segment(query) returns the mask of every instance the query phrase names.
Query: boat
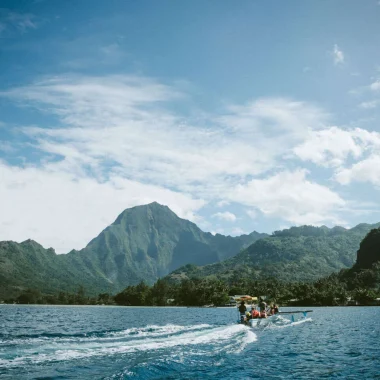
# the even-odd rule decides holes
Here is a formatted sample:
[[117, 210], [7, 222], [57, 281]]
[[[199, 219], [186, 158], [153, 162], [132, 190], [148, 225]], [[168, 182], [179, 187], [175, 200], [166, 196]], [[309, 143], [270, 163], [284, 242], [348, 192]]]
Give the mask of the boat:
[[[238, 324], [245, 324], [251, 327], [267, 326], [268, 324], [277, 322], [282, 323], [293, 323], [297, 321], [306, 319], [308, 313], [313, 312], [313, 310], [288, 310], [286, 311], [279, 311], [274, 314], [266, 316], [268, 317], [251, 318], [251, 320], [248, 315], [248, 320], [243, 320], [243, 319], [238, 310]], [[242, 296], [235, 296], [236, 306], [238, 306], [241, 301], [244, 301], [247, 306], [251, 306], [251, 311], [258, 306], [253, 303], [258, 300], [258, 297], [254, 297], [246, 295]], [[266, 311], [267, 315], [270, 309], [269, 307]], [[301, 318], [297, 318], [298, 314]], [[286, 318], [290, 316], [290, 319]]]
[[[267, 326], [271, 323], [275, 323], [281, 324], [292, 323], [307, 319], [307, 313], [313, 312], [313, 310], [297, 310], [295, 311], [286, 311], [282, 312], [280, 311], [274, 315], [270, 315], [266, 318], [262, 318], [250, 319], [247, 324], [251, 327], [263, 327]], [[284, 316], [289, 316], [290, 319], [282, 317]], [[296, 315], [301, 315], [298, 319]]]

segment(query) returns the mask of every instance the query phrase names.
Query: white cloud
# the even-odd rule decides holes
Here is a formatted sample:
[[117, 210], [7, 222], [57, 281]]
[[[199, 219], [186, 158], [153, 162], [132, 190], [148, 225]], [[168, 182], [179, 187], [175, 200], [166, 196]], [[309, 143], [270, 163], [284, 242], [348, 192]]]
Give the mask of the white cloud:
[[[336, 168], [332, 178], [341, 184], [346, 185], [355, 182], [368, 182], [378, 186], [380, 182], [380, 133], [375, 131], [370, 132], [364, 129], [359, 128], [343, 130], [337, 127], [332, 127], [321, 131], [311, 131], [309, 139], [294, 149], [296, 156], [305, 161], [310, 161], [321, 166]], [[351, 158], [356, 162], [349, 167], [345, 167], [348, 158]]]
[[248, 234], [246, 233], [248, 232], [239, 227], [236, 227], [232, 229], [231, 234], [233, 236], [239, 236], [244, 234]]
[[211, 230], [211, 234], [215, 236], [217, 234], [225, 235], [226, 233], [224, 229], [220, 228], [217, 229], [212, 231]]
[[229, 106], [227, 115], [206, 119], [206, 125], [193, 124], [192, 118], [185, 120], [169, 111], [166, 104], [170, 101], [178, 101], [186, 97], [171, 87], [160, 84], [150, 79], [130, 76], [113, 76], [97, 78], [59, 77], [42, 81], [36, 84], [3, 92], [3, 96], [10, 97], [57, 115], [64, 125], [60, 128], [25, 128], [24, 132], [34, 139], [38, 148], [44, 152], [62, 157], [61, 167], [70, 170], [90, 169], [100, 180], [105, 180], [109, 172], [134, 180], [166, 186], [207, 199], [223, 198], [223, 194], [239, 179], [263, 173], [275, 167], [282, 155], [288, 152], [291, 146], [303, 140], [309, 128], [321, 128], [328, 117], [322, 110], [310, 104], [283, 99], [260, 99], [241, 106]]
[[341, 221], [337, 215], [338, 210], [345, 205], [345, 201], [336, 193], [326, 187], [310, 181], [306, 179], [307, 171], [300, 169], [293, 172], [288, 171], [284, 171], [264, 179], [255, 179], [250, 181], [244, 185], [239, 185], [231, 192], [230, 197], [232, 201], [236, 202], [257, 208], [266, 216], [277, 217], [298, 224], [320, 224], [326, 222], [332, 222], [337, 223]]
[[258, 215], [257, 211], [253, 209], [250, 209], [246, 211], [247, 215], [252, 219], [256, 219]]
[[373, 100], [371, 101], [363, 102], [359, 104], [359, 107], [365, 109], [370, 109], [377, 108], [380, 104], [380, 100]]
[[343, 64], [345, 59], [343, 51], [339, 48], [337, 44], [336, 45], [335, 43], [333, 52], [334, 64], [336, 65]]
[[376, 81], [370, 84], [369, 88], [373, 91], [379, 91], [380, 89], [380, 80], [376, 80]]
[[[168, 85], [164, 85], [148, 78], [129, 76], [88, 77], [61, 76], [44, 80], [29, 86], [11, 89], [0, 94], [57, 117], [60, 125], [52, 127], [26, 127], [22, 129], [31, 144], [44, 158], [33, 168], [18, 169], [3, 167], [4, 185], [26, 175], [31, 182], [20, 180], [24, 185], [15, 193], [3, 190], [3, 200], [9, 204], [18, 203], [31, 208], [27, 214], [38, 215], [38, 209], [45, 210], [34, 221], [36, 232], [30, 230], [31, 218], [24, 222], [14, 221], [10, 208], [0, 219], [4, 225], [12, 226], [2, 231], [17, 240], [30, 237], [56, 248], [61, 252], [73, 248], [80, 248], [123, 209], [130, 206], [155, 200], [168, 205], [181, 216], [207, 225], [207, 221], [198, 218], [196, 211], [206, 203], [218, 201], [220, 207], [228, 202], [236, 202], [251, 207], [266, 216], [274, 216], [291, 223], [318, 223], [338, 220], [337, 211], [345, 203], [336, 193], [307, 179], [305, 170], [284, 171], [285, 159], [300, 158], [320, 163], [326, 158], [343, 161], [347, 155], [359, 155], [363, 147], [354, 140], [344, 148], [338, 148], [326, 142], [332, 136], [345, 136], [344, 132], [326, 127], [330, 115], [313, 104], [280, 98], [267, 98], [251, 101], [243, 105], [229, 105], [222, 115], [209, 115], [199, 120], [172, 112], [173, 105], [186, 99], [187, 95]], [[88, 229], [79, 224], [71, 224], [73, 214], [80, 224], [82, 215], [88, 215], [91, 220]], [[234, 222], [238, 218], [229, 212], [215, 214], [219, 219]], [[49, 191], [47, 201], [37, 196], [44, 183]], [[61, 230], [54, 229], [50, 214], [60, 218]], [[320, 151], [302, 146], [308, 141], [321, 145]], [[272, 170], [283, 171], [265, 178]], [[90, 208], [96, 210], [96, 215], [84, 211]]]
[[360, 157], [366, 149], [374, 145], [380, 146], [380, 133], [374, 132], [369, 132], [366, 130], [358, 128], [349, 130], [345, 130], [338, 127], [333, 126], [320, 131], [309, 131], [309, 137], [302, 143], [294, 148], [294, 154], [302, 160], [313, 162], [322, 166], [341, 166], [350, 155], [356, 159]]
[[248, 103], [244, 105], [230, 105], [228, 108], [230, 113], [219, 118], [221, 123], [241, 133], [250, 133], [257, 137], [271, 137], [277, 139], [273, 132], [277, 132], [283, 137], [287, 137], [293, 139], [302, 138], [308, 127], [317, 128], [323, 127], [330, 116], [321, 109], [313, 104], [282, 98], [263, 98]]
[[217, 202], [217, 206], [220, 207], [228, 206], [230, 203], [231, 202], [224, 200], [220, 200], [222, 201]]
[[236, 217], [233, 213], [227, 211], [225, 212], [220, 212], [213, 214], [213, 217], [222, 220], [231, 222], [235, 222], [237, 218]]
[[157, 186], [147, 185], [115, 176], [111, 177], [107, 183], [100, 183], [93, 179], [78, 177], [72, 174], [65, 173], [52, 166], [48, 170], [32, 167], [22, 168], [12, 167], [0, 162], [0, 198], [2, 202], [0, 217], [0, 240], [10, 240], [21, 241], [31, 238], [48, 247], [53, 247], [60, 253], [69, 251], [74, 248], [78, 249], [83, 247], [103, 229], [115, 220], [118, 214], [126, 208], [155, 201], [168, 206], [181, 217], [191, 219], [195, 212], [204, 205], [204, 200], [194, 199], [188, 195], [175, 192]]
[[353, 182], [368, 182], [380, 187], [380, 153], [374, 153], [367, 158], [355, 164], [348, 168], [342, 168], [336, 172], [335, 178], [338, 182], [344, 185], [349, 184]]

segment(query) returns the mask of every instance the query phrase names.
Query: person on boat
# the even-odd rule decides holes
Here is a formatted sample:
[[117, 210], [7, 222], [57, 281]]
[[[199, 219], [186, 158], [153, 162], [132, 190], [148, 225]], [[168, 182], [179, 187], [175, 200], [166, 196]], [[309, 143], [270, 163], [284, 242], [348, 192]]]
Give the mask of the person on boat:
[[242, 300], [238, 308], [240, 315], [240, 319], [241, 323], [245, 323], [246, 319], [246, 318], [245, 314], [247, 310], [245, 304], [244, 300]]
[[267, 318], [267, 313], [266, 311], [267, 305], [264, 300], [260, 297], [259, 302], [260, 300], [259, 304], [260, 312], [260, 318]]
[[264, 311], [260, 311], [260, 318], [267, 318], [267, 312], [265, 309]]
[[258, 310], [255, 309], [257, 308], [252, 307], [251, 316], [252, 319], [256, 319], [259, 318], [260, 314]]
[[267, 305], [265, 301], [260, 297], [259, 302], [260, 300], [259, 304], [260, 312], [266, 311]]
[[275, 303], [274, 303], [271, 308], [271, 314], [274, 315], [279, 313], [279, 309], [277, 304]]

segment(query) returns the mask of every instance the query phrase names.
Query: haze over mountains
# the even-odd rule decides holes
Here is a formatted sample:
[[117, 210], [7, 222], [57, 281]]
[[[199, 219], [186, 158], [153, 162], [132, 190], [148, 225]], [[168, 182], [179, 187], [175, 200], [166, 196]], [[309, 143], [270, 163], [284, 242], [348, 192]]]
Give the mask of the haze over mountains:
[[370, 230], [380, 225], [361, 224], [349, 230], [339, 227], [332, 228], [304, 226], [276, 232], [271, 236], [255, 232], [237, 237], [214, 235], [201, 231], [194, 223], [180, 218], [167, 207], [155, 203], [131, 208], [121, 213], [115, 221], [95, 238], [83, 249], [79, 251], [74, 250], [65, 255], [57, 255], [53, 249], [46, 249], [30, 239], [22, 243], [8, 242], [0, 242], [0, 296], [12, 295], [26, 288], [35, 288], [45, 292], [76, 291], [82, 284], [88, 293], [109, 292], [114, 293], [129, 285], [138, 283], [142, 280], [150, 284], [174, 271], [171, 277], [175, 279], [193, 275], [200, 276], [216, 275], [230, 280], [244, 273], [256, 278], [272, 276], [288, 280], [312, 280], [350, 266], [355, 262], [357, 250], [361, 241]]

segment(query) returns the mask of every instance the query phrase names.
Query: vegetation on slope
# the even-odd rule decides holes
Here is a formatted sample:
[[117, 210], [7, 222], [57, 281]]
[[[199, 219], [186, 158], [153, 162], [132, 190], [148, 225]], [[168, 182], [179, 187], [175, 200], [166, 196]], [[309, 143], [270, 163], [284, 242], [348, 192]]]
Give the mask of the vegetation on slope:
[[176, 281], [188, 278], [204, 278], [217, 277], [229, 283], [234, 283], [242, 278], [249, 278], [253, 280], [263, 280], [267, 278], [275, 278], [284, 282], [307, 281], [316, 280], [345, 268], [349, 268], [355, 263], [356, 253], [361, 241], [370, 229], [379, 225], [361, 224], [353, 228], [347, 230], [341, 227], [332, 228], [307, 226], [297, 227], [275, 232], [269, 237], [258, 240], [246, 249], [228, 260], [215, 264], [203, 266], [188, 265], [177, 270], [169, 275], [170, 279]]
[[53, 249], [45, 249], [36, 242], [28, 241], [19, 244], [14, 242], [0, 242], [0, 297], [11, 297], [24, 289], [32, 288], [47, 292], [67, 291], [73, 292], [82, 284], [92, 295], [102, 292], [115, 292], [130, 284], [137, 284], [142, 281], [152, 284], [160, 277], [181, 266], [190, 263], [201, 265], [217, 262], [234, 255], [254, 241], [268, 235], [256, 233], [235, 237], [204, 233], [195, 224], [180, 218], [167, 207], [155, 203], [135, 207], [124, 211], [114, 222], [89, 243], [87, 247], [80, 251], [72, 251], [65, 255], [56, 255]]
[[[214, 277], [184, 279], [179, 282], [174, 282], [167, 279], [158, 280], [153, 286], [149, 286], [144, 283], [129, 286], [112, 298], [108, 293], [99, 294], [97, 298], [85, 296], [85, 291], [81, 286], [75, 294], [69, 294], [61, 292], [56, 295], [43, 295], [39, 292], [31, 289], [23, 293], [15, 300], [9, 300], [7, 302], [32, 303], [69, 304], [111, 304], [115, 302], [120, 305], [131, 305], [135, 306], [150, 305], [164, 306], [169, 305], [195, 306], [210, 305], [225, 305], [229, 300], [229, 295], [240, 294], [265, 295], [268, 301], [274, 301], [281, 304], [329, 306], [351, 304], [371, 305], [376, 303], [375, 299], [380, 296], [380, 260], [378, 260], [378, 231], [373, 230], [365, 238], [358, 253], [357, 263], [350, 269], [345, 269], [313, 282], [287, 282], [272, 278], [257, 280], [241, 277], [233, 281], [226, 282]], [[372, 258], [371, 263], [366, 266], [358, 265], [362, 259], [361, 255]], [[371, 251], [366, 249], [372, 247]]]

